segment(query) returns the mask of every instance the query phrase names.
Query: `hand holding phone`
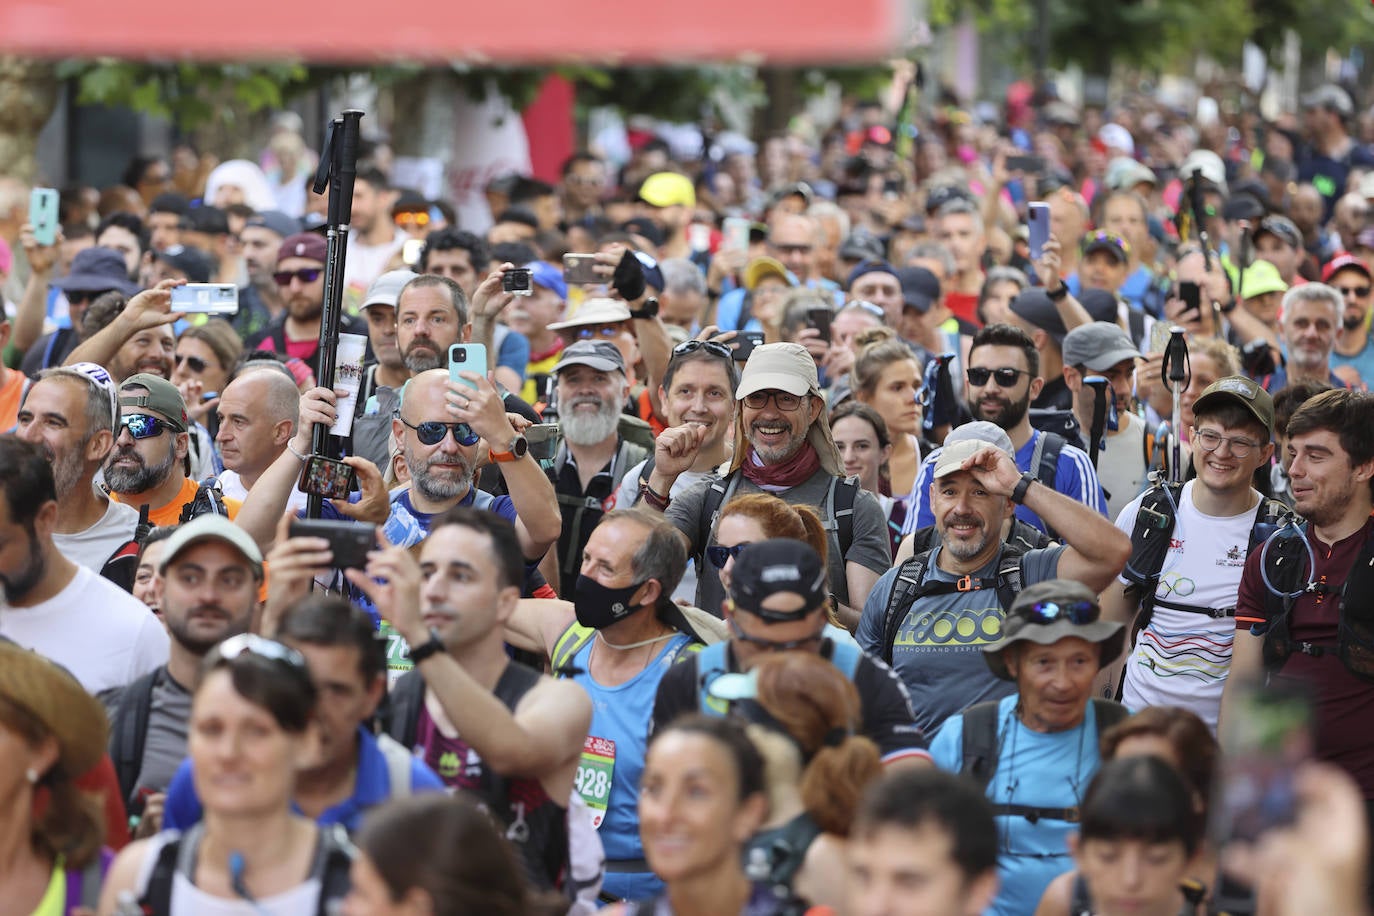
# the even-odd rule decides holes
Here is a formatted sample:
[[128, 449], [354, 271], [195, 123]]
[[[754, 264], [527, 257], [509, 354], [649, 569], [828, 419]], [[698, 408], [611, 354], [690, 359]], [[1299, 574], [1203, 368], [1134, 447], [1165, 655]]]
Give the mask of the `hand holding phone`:
[[735, 362], [746, 363], [756, 347], [763, 345], [764, 341], [764, 333], [760, 331], [740, 331], [736, 339], [734, 353]]
[[345, 463], [319, 455], [310, 455], [304, 464], [298, 483], [298, 489], [307, 494], [320, 496], [329, 499], [347, 499], [349, 493], [356, 488], [356, 479], [354, 469]]
[[376, 548], [375, 530], [373, 526], [346, 520], [314, 519], [295, 519], [290, 522], [288, 533], [291, 538], [303, 537], [320, 538], [328, 541], [332, 557], [331, 567], [337, 569], [364, 569], [367, 564], [367, 554]]
[[34, 188], [31, 193], [29, 216], [28, 220], [31, 226], [35, 242], [40, 245], [51, 246], [55, 244], [59, 225], [59, 192], [52, 188]]
[[833, 317], [833, 312], [830, 308], [823, 306], [814, 306], [807, 309], [808, 325], [817, 331], [822, 341], [828, 344], [831, 343], [832, 336], [831, 325]]
[[451, 380], [475, 389], [477, 385], [471, 381], [460, 377], [460, 372], [472, 372], [486, 379], [488, 370], [486, 348], [480, 344], [455, 344], [450, 347], [448, 356], [449, 362], [449, 374]]
[[563, 256], [564, 278], [566, 283], [570, 285], [596, 285], [605, 282], [606, 277], [599, 276], [595, 269], [596, 263], [596, 254], [590, 254], [568, 253]]

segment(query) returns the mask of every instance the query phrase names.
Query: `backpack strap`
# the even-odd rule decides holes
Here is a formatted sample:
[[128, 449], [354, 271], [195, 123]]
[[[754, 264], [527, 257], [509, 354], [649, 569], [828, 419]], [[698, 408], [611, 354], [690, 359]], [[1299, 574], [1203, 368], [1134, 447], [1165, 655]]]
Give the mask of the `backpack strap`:
[[896, 635], [920, 589], [933, 551], [928, 549], [914, 555], [900, 567], [885, 608], [882, 633], [881, 656], [884, 662], [891, 666]]
[[348, 894], [351, 888], [350, 872], [356, 851], [340, 824], [320, 828], [320, 839], [312, 875], [320, 879], [320, 889], [316, 912], [318, 916], [327, 916], [337, 910], [339, 904]]
[[1092, 908], [1093, 906], [1091, 897], [1086, 881], [1081, 873], [1075, 873], [1072, 887], [1069, 916], [1093, 916]]
[[175, 875], [179, 872], [188, 876], [193, 873], [198, 844], [203, 830], [203, 822], [184, 832], [172, 831], [158, 851], [156, 860], [140, 893], [138, 902], [145, 913], [166, 914], [171, 913], [171, 901]]
[[709, 546], [714, 537], [721, 508], [735, 492], [743, 473], [737, 470], [725, 476], [713, 479], [704, 496], [703, 507], [698, 520], [698, 537], [695, 558], [699, 575], [706, 547]]
[[420, 713], [423, 706], [425, 687], [424, 680], [418, 669], [412, 669], [401, 676], [389, 693], [387, 700], [388, 708], [382, 719], [387, 734], [405, 748], [414, 748]]
[[728, 639], [703, 647], [697, 654], [699, 697], [699, 708], [702, 713], [714, 716], [724, 716], [728, 711], [728, 704], [710, 697], [709, 688], [713, 681], [728, 672], [728, 656], [727, 651]]
[[1177, 508], [1185, 484], [1158, 482], [1145, 493], [1138, 508], [1131, 536], [1132, 555], [1123, 575], [1140, 594], [1140, 611], [1134, 628], [1137, 633], [1148, 626], [1157, 600], [1155, 594], [1177, 522]]
[[135, 786], [141, 770], [148, 725], [152, 694], [165, 670], [165, 666], [158, 668], [130, 684], [124, 691], [111, 726], [111, 757], [117, 776], [120, 792], [126, 806], [132, 806]]
[[1039, 431], [1030, 462], [1031, 470], [1040, 482], [1051, 489], [1056, 490], [1058, 459], [1067, 441], [1062, 435], [1052, 432]]
[[389, 781], [390, 799], [409, 797], [412, 793], [412, 756], [409, 750], [387, 734], [381, 734], [375, 739], [378, 747], [385, 759]]
[[848, 553], [853, 541], [855, 505], [860, 486], [856, 477], [841, 478], [832, 476], [828, 490], [826, 507], [835, 527], [843, 568], [843, 558]]
[[960, 773], [973, 779], [984, 792], [987, 788], [996, 772], [998, 760], [998, 714], [1000, 701], [989, 701], [971, 706], [963, 712], [963, 722]]
[[572, 667], [572, 661], [581, 650], [596, 635], [596, 630], [574, 622], [557, 639], [550, 655], [550, 668], [553, 676], [562, 678], [571, 677], [582, 671]]

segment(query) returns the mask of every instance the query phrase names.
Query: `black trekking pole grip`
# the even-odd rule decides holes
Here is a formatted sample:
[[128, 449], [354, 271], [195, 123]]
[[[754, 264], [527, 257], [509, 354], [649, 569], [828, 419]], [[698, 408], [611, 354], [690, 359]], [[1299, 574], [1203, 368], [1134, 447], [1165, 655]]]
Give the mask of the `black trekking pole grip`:
[[1089, 451], [1091, 463], [1097, 468], [1102, 440], [1106, 430], [1109, 390], [1109, 382], [1104, 376], [1088, 376], [1082, 382], [1093, 391], [1094, 398], [1089, 437]]
[[1170, 338], [1165, 350], [1162, 371], [1162, 380], [1172, 388], [1175, 383], [1185, 388], [1190, 381], [1191, 375], [1185, 329], [1175, 326], [1170, 328]]
[[336, 182], [340, 198], [340, 220], [343, 225], [351, 224], [351, 209], [357, 166], [360, 137], [360, 121], [365, 112], [355, 109], [348, 109], [343, 111], [339, 120], [341, 121]]

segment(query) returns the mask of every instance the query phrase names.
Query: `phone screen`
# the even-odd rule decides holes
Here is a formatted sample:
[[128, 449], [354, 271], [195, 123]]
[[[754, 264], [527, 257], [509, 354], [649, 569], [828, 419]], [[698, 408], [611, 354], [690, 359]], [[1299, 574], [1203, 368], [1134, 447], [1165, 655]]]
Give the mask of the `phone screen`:
[[330, 499], [346, 499], [353, 486], [355, 472], [349, 465], [318, 455], [312, 455], [306, 460], [298, 485], [302, 492]]

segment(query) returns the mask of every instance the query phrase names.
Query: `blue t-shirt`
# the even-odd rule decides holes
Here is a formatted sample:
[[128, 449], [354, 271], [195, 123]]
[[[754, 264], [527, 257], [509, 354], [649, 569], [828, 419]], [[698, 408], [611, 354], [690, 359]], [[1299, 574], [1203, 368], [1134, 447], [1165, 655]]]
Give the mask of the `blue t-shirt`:
[[[922, 598], [908, 610], [893, 643], [892, 666], [909, 693], [917, 725], [928, 735], [949, 718], [973, 704], [1006, 696], [1015, 686], [996, 677], [986, 665], [981, 649], [1001, 638], [1005, 611], [993, 586], [963, 591], [951, 591]], [[884, 623], [889, 602], [901, 567], [897, 567], [882, 575], [866, 598], [856, 636], [862, 649], [875, 658], [884, 658]], [[1056, 577], [1064, 546], [1028, 551], [1022, 560], [1023, 586]], [[923, 581], [955, 582], [958, 577], [938, 567], [939, 548], [934, 549]], [[974, 574], [974, 578], [993, 584], [1001, 555]]]
[[1366, 345], [1358, 354], [1351, 356], [1345, 356], [1333, 351], [1330, 357], [1329, 363], [1332, 368], [1343, 366], [1353, 366], [1366, 386], [1374, 390], [1374, 335], [1368, 335], [1366, 339]]
[[[1056, 469], [1055, 490], [1096, 510], [1105, 517], [1107, 513], [1107, 503], [1095, 470], [1088, 455], [1079, 448], [1066, 444], [1060, 452]], [[930, 490], [936, 460], [941, 450], [935, 448], [924, 460], [917, 477], [913, 500], [915, 511], [909, 515], [902, 534], [908, 534], [920, 528], [934, 525], [936, 521], [931, 508]], [[1015, 453], [1016, 466], [1023, 472], [1035, 472], [1031, 466], [1036, 444], [1043, 433], [1034, 429], [1031, 438]], [[1017, 505], [1015, 511], [1016, 517], [1042, 531], [1047, 530], [1039, 517], [1024, 505]]]
[[[1097, 723], [1091, 709], [1077, 729], [1043, 734], [1025, 727], [1015, 715], [1016, 694], [1001, 699], [998, 709], [998, 765], [985, 794], [995, 804], [1011, 804], [1050, 808], [1077, 807], [1100, 764]], [[1055, 877], [1074, 868], [1068, 849], [1068, 837], [1077, 831], [1077, 824], [1044, 817], [1034, 823], [1020, 815], [997, 815], [999, 893], [985, 916], [1025, 916], [1035, 911], [1046, 888]], [[962, 765], [963, 715], [948, 719], [929, 747], [936, 766], [958, 774]]]
[[[586, 748], [577, 774], [576, 787], [596, 815], [598, 802], [606, 805], [604, 819], [597, 828], [608, 862], [644, 859], [644, 852], [639, 833], [638, 796], [653, 708], [660, 681], [692, 639], [683, 633], [668, 639], [652, 662], [642, 672], [624, 683], [610, 688], [597, 683], [590, 675], [590, 658], [596, 639], [589, 640], [572, 658], [571, 667], [580, 671], [572, 679], [585, 690], [592, 702], [593, 714]], [[652, 872], [606, 872], [602, 890], [622, 899], [648, 899], [661, 893], [664, 885]], [[608, 784], [603, 777], [608, 757], [613, 763]]]
[[[382, 528], [392, 545], [408, 547], [420, 542], [429, 534], [433, 520], [438, 513], [425, 513], [415, 508], [411, 499], [409, 484], [404, 484], [390, 491], [390, 513]], [[492, 511], [514, 524], [516, 520], [516, 510], [510, 497], [506, 495], [496, 496], [471, 486], [457, 505]], [[322, 502], [321, 517], [325, 519], [351, 520], [336, 510], [328, 499]], [[361, 498], [359, 493], [352, 493], [347, 500], [351, 503], [357, 503]], [[297, 514], [304, 517], [303, 511]]]
[[[372, 734], [360, 725], [357, 766], [354, 790], [350, 797], [322, 812], [315, 822], [321, 827], [340, 823], [351, 834], [357, 831], [367, 810], [390, 799], [394, 794], [386, 757]], [[203, 815], [202, 806], [194, 786], [191, 761], [188, 757], [179, 767], [168, 789], [164, 810], [163, 829], [185, 830], [200, 821]], [[410, 792], [444, 791], [445, 787], [441, 779], [421, 759], [410, 757]], [[291, 810], [298, 815], [302, 813], [293, 801]]]

